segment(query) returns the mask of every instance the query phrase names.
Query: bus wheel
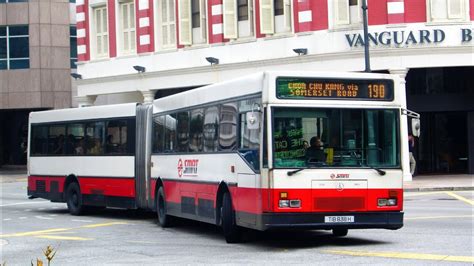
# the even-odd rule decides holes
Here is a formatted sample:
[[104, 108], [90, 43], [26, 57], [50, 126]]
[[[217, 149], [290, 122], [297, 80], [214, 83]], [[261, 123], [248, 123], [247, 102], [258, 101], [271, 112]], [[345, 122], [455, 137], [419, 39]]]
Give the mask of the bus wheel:
[[238, 226], [236, 225], [235, 212], [232, 207], [232, 203], [230, 195], [227, 191], [223, 196], [222, 211], [221, 210], [222, 224], [223, 232], [227, 243], [238, 243], [240, 240], [240, 231]]
[[172, 224], [172, 217], [168, 216], [166, 212], [166, 203], [164, 195], [164, 190], [162, 185], [157, 192], [156, 201], [156, 205], [158, 221], [161, 227], [165, 228], [166, 227], [170, 227]]
[[347, 235], [348, 233], [348, 229], [333, 229], [333, 235], [337, 237], [342, 237]]
[[66, 201], [69, 212], [73, 215], [80, 215], [84, 212], [84, 207], [82, 203], [82, 197], [79, 185], [75, 182], [69, 184], [66, 190]]

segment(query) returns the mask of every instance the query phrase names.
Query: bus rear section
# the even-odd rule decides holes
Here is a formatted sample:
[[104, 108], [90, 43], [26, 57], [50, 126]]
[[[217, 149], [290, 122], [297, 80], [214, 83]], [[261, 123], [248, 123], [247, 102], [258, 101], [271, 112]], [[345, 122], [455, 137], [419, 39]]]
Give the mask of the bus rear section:
[[[42, 198], [57, 202], [66, 202], [70, 213], [78, 216], [89, 206], [132, 208], [148, 207], [147, 203], [140, 200], [146, 196], [142, 188], [147, 181], [142, 170], [136, 168], [147, 164], [137, 162], [138, 158], [144, 159], [146, 152], [135, 143], [141, 143], [140, 147], [148, 146], [141, 140], [146, 138], [144, 123], [140, 117], [141, 105], [133, 104], [126, 104], [36, 112], [30, 114], [30, 126], [28, 160], [28, 195], [32, 198]], [[144, 156], [135, 156], [138, 153]]]

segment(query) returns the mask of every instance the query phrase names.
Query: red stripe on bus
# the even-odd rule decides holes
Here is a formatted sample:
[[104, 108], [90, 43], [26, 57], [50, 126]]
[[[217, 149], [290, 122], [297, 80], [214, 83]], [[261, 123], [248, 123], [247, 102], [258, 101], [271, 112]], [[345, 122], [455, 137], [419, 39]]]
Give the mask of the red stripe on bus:
[[51, 192], [51, 182], [58, 182], [58, 192], [63, 192], [64, 188], [65, 177], [61, 177], [41, 176], [29, 176], [28, 179], [28, 190], [35, 191], [37, 190], [37, 181], [45, 181], [45, 191], [47, 192]]
[[[259, 214], [266, 212], [333, 212], [356, 211], [401, 211], [403, 208], [403, 189], [345, 189], [340, 192], [335, 189], [271, 189], [249, 188], [242, 188], [231, 186], [230, 190], [235, 211]], [[194, 197], [196, 206], [199, 198], [213, 200], [216, 208], [216, 197], [218, 188], [218, 184], [210, 184], [190, 182], [170, 181], [164, 181], [166, 202], [181, 204], [181, 197]], [[280, 192], [286, 192], [288, 200], [301, 200], [301, 207], [297, 208], [279, 208]], [[377, 207], [378, 198], [390, 198], [390, 195], [397, 198], [398, 205], [391, 207]]]
[[[97, 194], [110, 196], [135, 197], [135, 178], [99, 177], [78, 177], [81, 191], [82, 194]], [[64, 187], [65, 177], [39, 176], [28, 176], [28, 189], [32, 191], [37, 191], [37, 186], [36, 188], [37, 181], [45, 181], [45, 192], [51, 192], [51, 182], [58, 182], [58, 192], [64, 192]]]

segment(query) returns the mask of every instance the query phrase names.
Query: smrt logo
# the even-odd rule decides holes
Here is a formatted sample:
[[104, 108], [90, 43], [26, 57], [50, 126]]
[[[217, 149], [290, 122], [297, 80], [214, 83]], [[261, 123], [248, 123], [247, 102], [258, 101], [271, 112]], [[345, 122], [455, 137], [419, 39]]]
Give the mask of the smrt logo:
[[334, 174], [334, 173], [330, 175], [330, 178], [333, 179], [346, 179], [350, 177], [350, 175], [348, 174]]
[[177, 171], [178, 169], [178, 176], [181, 177], [183, 173], [183, 162], [180, 158], [178, 161]]
[[177, 168], [179, 177], [186, 176], [197, 176], [198, 172], [198, 164], [199, 160], [197, 159], [187, 159], [183, 161], [184, 160], [180, 159], [179, 158]]

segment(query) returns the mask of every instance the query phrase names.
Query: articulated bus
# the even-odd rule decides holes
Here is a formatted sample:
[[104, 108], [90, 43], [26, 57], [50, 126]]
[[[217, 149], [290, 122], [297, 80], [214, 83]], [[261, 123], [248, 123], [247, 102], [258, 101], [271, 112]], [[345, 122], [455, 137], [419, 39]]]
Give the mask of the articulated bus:
[[418, 117], [407, 109], [402, 79], [386, 74], [310, 72], [264, 72], [180, 93], [156, 100], [151, 104], [127, 104], [30, 113], [30, 120], [28, 193], [31, 198], [40, 197], [56, 202], [66, 202], [71, 214], [78, 215], [91, 206], [150, 209], [156, 211], [159, 224], [164, 227], [172, 225], [175, 217], [186, 218], [222, 226], [226, 241], [230, 243], [239, 241], [242, 228], [265, 230], [292, 228], [332, 230], [335, 236], [345, 236], [349, 229], [375, 228], [396, 229], [403, 227], [403, 175], [408, 173], [407, 115]]

